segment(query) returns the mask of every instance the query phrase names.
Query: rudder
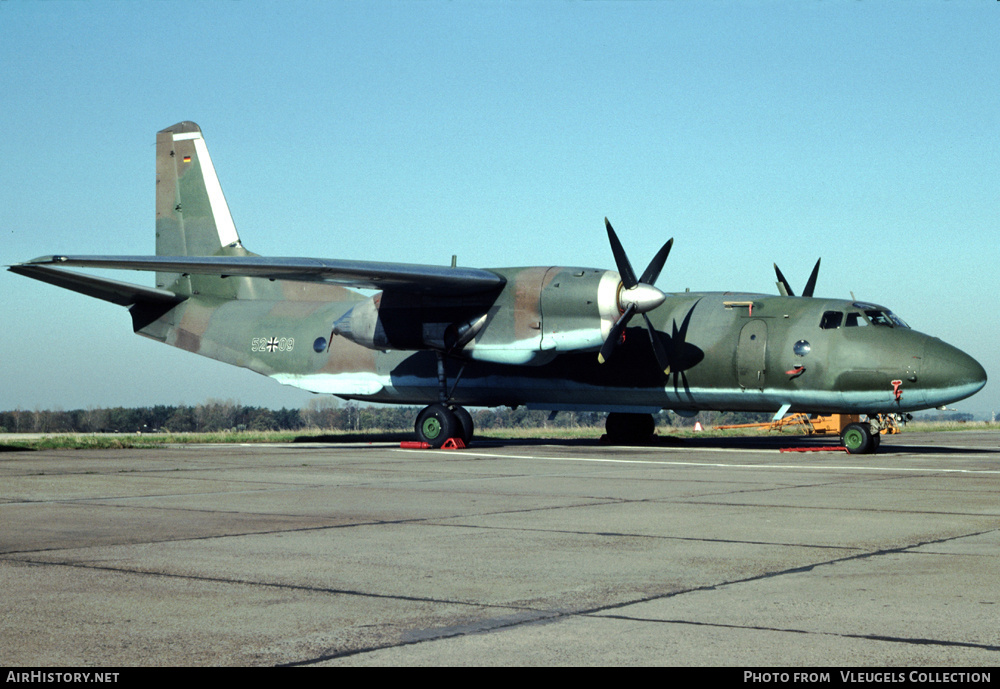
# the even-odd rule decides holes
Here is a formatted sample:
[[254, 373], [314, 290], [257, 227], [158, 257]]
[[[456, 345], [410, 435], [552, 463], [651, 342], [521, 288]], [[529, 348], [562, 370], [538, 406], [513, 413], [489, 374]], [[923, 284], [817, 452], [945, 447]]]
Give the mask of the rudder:
[[[157, 135], [156, 176], [156, 254], [172, 256], [218, 256], [227, 247], [243, 249], [201, 131], [196, 123], [185, 121], [162, 130]], [[158, 273], [156, 275], [156, 286], [177, 292], [191, 294], [190, 278], [174, 273]]]

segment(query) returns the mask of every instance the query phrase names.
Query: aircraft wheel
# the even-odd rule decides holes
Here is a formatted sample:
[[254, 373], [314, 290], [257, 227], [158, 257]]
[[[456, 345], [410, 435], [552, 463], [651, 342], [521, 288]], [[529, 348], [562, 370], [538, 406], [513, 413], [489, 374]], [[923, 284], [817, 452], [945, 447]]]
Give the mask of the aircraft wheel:
[[460, 430], [460, 424], [454, 413], [443, 404], [434, 404], [425, 408], [418, 414], [415, 424], [415, 432], [420, 441], [429, 443], [433, 447], [440, 448], [448, 438], [456, 437]]
[[471, 415], [463, 406], [455, 406], [451, 409], [457, 421], [459, 428], [459, 436], [467, 447], [473, 438], [474, 428], [473, 420]]
[[867, 425], [858, 423], [847, 424], [841, 435], [842, 442], [847, 451], [852, 454], [866, 454], [874, 451], [874, 444], [871, 432]]
[[633, 442], [643, 442], [649, 439], [655, 432], [655, 422], [651, 414], [646, 414], [610, 412], [606, 420], [606, 430], [608, 437], [611, 441], [624, 443]]

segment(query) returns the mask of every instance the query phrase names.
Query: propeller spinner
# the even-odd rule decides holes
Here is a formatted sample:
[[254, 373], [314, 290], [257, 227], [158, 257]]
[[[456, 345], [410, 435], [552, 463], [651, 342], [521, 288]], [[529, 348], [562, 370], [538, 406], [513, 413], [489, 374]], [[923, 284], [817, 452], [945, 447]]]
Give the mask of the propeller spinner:
[[672, 246], [673, 238], [666, 242], [657, 253], [638, 279], [618, 238], [609, 221], [605, 218], [606, 227], [621, 281], [618, 293], [618, 305], [621, 315], [612, 327], [598, 355], [598, 361], [603, 364], [608, 360], [620, 340], [625, 328], [636, 313], [642, 314], [646, 322], [647, 329], [658, 364], [665, 374], [669, 374], [670, 370], [669, 356], [655, 329], [646, 314], [664, 302], [667, 296], [660, 290], [653, 286], [663, 267]]

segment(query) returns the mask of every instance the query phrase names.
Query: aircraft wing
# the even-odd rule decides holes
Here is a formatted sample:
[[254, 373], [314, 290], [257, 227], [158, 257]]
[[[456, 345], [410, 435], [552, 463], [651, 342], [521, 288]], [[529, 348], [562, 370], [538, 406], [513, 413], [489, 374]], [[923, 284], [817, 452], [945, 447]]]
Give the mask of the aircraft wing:
[[169, 291], [79, 273], [45, 265], [29, 264], [10, 265], [9, 271], [39, 280], [51, 284], [123, 306], [128, 306], [140, 303], [151, 303], [167, 305], [180, 303], [186, 298]]
[[447, 296], [479, 294], [499, 291], [506, 282], [505, 278], [492, 272], [480, 269], [395, 263], [306, 258], [288, 258], [249, 256], [230, 257], [156, 256], [65, 256], [58, 255], [37, 258], [29, 262], [12, 266], [22, 272], [44, 266], [62, 266], [107, 269], [124, 269], [224, 276], [241, 276], [272, 279], [330, 283], [359, 288], [386, 290], [404, 289], [413, 293]]

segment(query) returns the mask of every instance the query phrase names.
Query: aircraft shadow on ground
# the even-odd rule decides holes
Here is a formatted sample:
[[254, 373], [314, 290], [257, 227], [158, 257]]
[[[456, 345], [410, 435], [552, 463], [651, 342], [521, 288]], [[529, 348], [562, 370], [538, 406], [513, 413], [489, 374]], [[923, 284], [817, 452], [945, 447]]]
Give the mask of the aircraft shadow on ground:
[[[835, 436], [793, 436], [705, 437], [699, 438], [658, 435], [648, 440], [629, 443], [612, 443], [601, 440], [600, 435], [588, 438], [474, 438], [469, 449], [484, 448], [556, 446], [562, 447], [659, 448], [666, 450], [679, 450], [687, 448], [741, 450], [772, 450], [777, 452], [794, 448], [823, 448], [840, 446], [840, 438]], [[902, 438], [882, 443], [877, 455], [902, 454], [991, 454], [1000, 454], [1000, 449], [957, 447], [919, 444], [916, 437], [912, 443]], [[356, 433], [328, 434], [317, 436], [300, 436], [294, 439], [294, 443], [324, 443], [333, 444], [398, 442], [411, 441], [415, 438], [411, 432], [400, 431], [360, 435]], [[956, 437], [955, 444], [960, 445], [961, 439]], [[839, 454], [847, 454], [842, 449]], [[810, 455], [814, 452], [803, 452]]]
[[[669, 450], [681, 450], [685, 449], [770, 450], [777, 452], [794, 448], [813, 448], [839, 446], [839, 438], [831, 436], [724, 437], [711, 437], [697, 438], [668, 436], [655, 436], [647, 441], [615, 444], [603, 441], [597, 435], [587, 438], [475, 438], [470, 448], [532, 447], [549, 446], [566, 447], [647, 448]], [[955, 446], [919, 444], [917, 437], [911, 443], [906, 439], [896, 439], [882, 444], [877, 455], [914, 454], [963, 455], [975, 454], [1000, 455], [1000, 448], [978, 448], [960, 447], [961, 437], [955, 439]], [[367, 434], [341, 433], [297, 437], [291, 442], [327, 444], [399, 443], [415, 439], [412, 432], [399, 431]], [[0, 444], [0, 452], [31, 452], [38, 448]], [[824, 454], [838, 453], [833, 451]]]

